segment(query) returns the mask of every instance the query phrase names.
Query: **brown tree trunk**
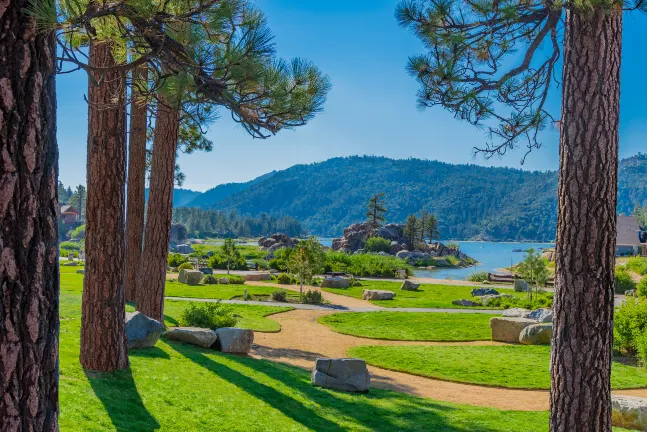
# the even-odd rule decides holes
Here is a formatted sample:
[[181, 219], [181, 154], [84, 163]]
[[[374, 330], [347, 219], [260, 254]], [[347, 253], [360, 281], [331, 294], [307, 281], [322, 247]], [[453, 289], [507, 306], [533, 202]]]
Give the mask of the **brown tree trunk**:
[[607, 13], [598, 10], [587, 14], [567, 10], [564, 49], [562, 120], [560, 147], [559, 202], [556, 256], [556, 279], [554, 331], [551, 360], [551, 431], [577, 432], [611, 431], [610, 375], [612, 354], [617, 182], [621, 36], [622, 32], [622, 14], [617, 10]]
[[145, 236], [142, 264], [137, 290], [137, 309], [145, 315], [163, 322], [164, 295], [168, 248], [170, 237], [170, 230], [172, 219], [172, 207], [176, 153], [179, 129], [179, 114], [177, 110], [163, 103], [158, 103], [154, 135]]
[[147, 138], [147, 105], [145, 99], [138, 99], [138, 85], [143, 86], [147, 79], [148, 70], [146, 64], [137, 68], [133, 73], [133, 100], [130, 111], [130, 126], [127, 197], [126, 232], [126, 276], [124, 284], [125, 297], [126, 301], [136, 301], [137, 275], [139, 271], [143, 240], [145, 205], [146, 144]]
[[0, 392], [0, 431], [57, 431], [58, 401], [59, 278], [57, 245], [58, 235], [58, 153], [56, 137], [55, 58], [55, 37], [37, 31], [35, 22], [26, 11], [30, 3], [25, 0], [5, 2], [0, 9]]
[[[80, 361], [85, 369], [103, 372], [121, 369], [128, 367], [127, 347], [125, 332], [125, 309], [123, 285], [124, 273], [124, 217], [125, 193], [126, 135], [125, 79], [122, 73], [109, 72], [104, 74], [94, 73], [89, 77], [88, 96], [89, 105], [88, 120], [88, 158], [86, 220], [86, 261], [82, 307], [81, 350]], [[116, 64], [108, 44], [92, 42], [90, 46], [90, 64], [97, 67], [109, 67]]]

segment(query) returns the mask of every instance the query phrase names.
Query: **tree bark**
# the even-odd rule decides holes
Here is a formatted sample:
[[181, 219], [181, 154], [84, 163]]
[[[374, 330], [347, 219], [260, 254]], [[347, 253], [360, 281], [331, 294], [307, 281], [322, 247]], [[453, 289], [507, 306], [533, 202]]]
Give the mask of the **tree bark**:
[[564, 50], [562, 118], [560, 145], [559, 202], [556, 256], [556, 280], [554, 329], [551, 360], [551, 431], [611, 431], [611, 396], [610, 379], [612, 352], [618, 150], [618, 141], [622, 20], [621, 10], [610, 12], [596, 10], [589, 13], [567, 10]]
[[142, 265], [137, 290], [137, 309], [145, 315], [163, 322], [164, 296], [168, 248], [170, 237], [170, 230], [172, 219], [172, 207], [176, 156], [179, 128], [179, 112], [162, 101], [158, 105], [154, 135], [149, 192], [144, 245], [144, 252], [142, 256]]
[[[129, 144], [127, 198], [126, 231], [126, 275], [124, 287], [126, 301], [136, 301], [137, 274], [140, 268], [140, 260], [142, 252], [144, 224], [145, 204], [146, 145], [147, 139], [147, 105], [145, 100], [137, 99], [137, 86], [133, 84], [133, 101], [130, 106], [130, 133]], [[148, 71], [147, 66], [143, 65], [135, 69], [133, 82], [142, 85], [147, 79]]]
[[37, 32], [35, 21], [27, 14], [28, 0], [6, 2], [0, 9], [0, 392], [0, 429], [4, 431], [58, 431], [58, 405], [59, 275], [57, 242], [58, 238], [58, 152], [56, 140], [55, 43], [54, 35]]
[[[85, 369], [103, 372], [121, 369], [128, 367], [127, 347], [125, 332], [125, 309], [123, 285], [124, 273], [124, 230], [126, 133], [125, 78], [122, 73], [108, 72], [103, 74], [93, 73], [89, 76], [88, 97], [89, 104], [88, 123], [88, 159], [86, 217], [86, 260], [82, 306], [81, 351], [80, 358], [81, 364]], [[92, 42], [89, 50], [90, 64], [97, 67], [109, 67], [116, 64], [108, 43]]]

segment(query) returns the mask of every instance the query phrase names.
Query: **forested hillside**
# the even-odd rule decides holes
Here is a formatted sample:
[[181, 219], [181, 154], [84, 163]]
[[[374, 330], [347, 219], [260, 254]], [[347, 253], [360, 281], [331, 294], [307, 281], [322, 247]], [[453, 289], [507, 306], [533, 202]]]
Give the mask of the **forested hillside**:
[[[387, 221], [403, 223], [407, 215], [424, 209], [438, 215], [442, 239], [532, 240], [547, 241], [554, 239], [557, 213], [557, 172], [532, 172], [506, 168], [487, 168], [475, 165], [453, 165], [439, 162], [414, 159], [396, 160], [379, 157], [333, 158], [325, 162], [307, 165], [298, 165], [264, 178], [247, 183], [240, 190], [211, 203], [199, 197], [201, 208], [212, 208], [228, 211], [235, 210], [240, 214], [256, 216], [262, 213], [291, 216], [302, 222], [311, 233], [330, 236], [339, 235], [349, 224], [365, 220], [366, 204], [370, 196], [379, 192], [386, 192]], [[636, 204], [647, 205], [647, 155], [640, 154], [620, 162], [619, 197], [618, 210], [622, 213], [631, 213]]]

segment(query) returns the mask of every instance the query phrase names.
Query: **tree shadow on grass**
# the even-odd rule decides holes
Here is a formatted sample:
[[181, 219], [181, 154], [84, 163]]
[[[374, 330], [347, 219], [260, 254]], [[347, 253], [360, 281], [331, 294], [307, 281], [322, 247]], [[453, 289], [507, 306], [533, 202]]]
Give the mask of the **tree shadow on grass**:
[[160, 426], [156, 419], [151, 415], [144, 405], [135, 384], [130, 367], [124, 370], [111, 373], [100, 373], [88, 371], [84, 371], [96, 396], [99, 398], [116, 430], [120, 432], [128, 432], [132, 431], [149, 432], [158, 430]]
[[155, 346], [156, 347], [144, 348], [129, 349], [128, 352], [129, 357], [136, 356], [134, 357], [145, 358], [166, 359], [170, 359], [170, 355], [162, 349]]
[[[171, 347], [184, 356], [265, 403], [302, 425], [316, 431], [347, 430], [350, 424], [358, 428], [376, 431], [429, 431], [466, 432], [471, 431], [492, 432], [510, 429], [492, 429], [478, 420], [472, 421], [467, 417], [461, 421], [452, 421], [460, 408], [421, 399], [425, 403], [416, 403], [418, 398], [390, 391], [374, 390], [367, 394], [353, 394], [322, 389], [313, 387], [307, 372], [297, 368], [268, 361], [229, 355], [221, 355], [224, 361], [206, 356], [207, 351], [176, 343], [168, 343]], [[256, 371], [287, 386], [310, 404], [306, 405], [301, 401], [265, 383], [259, 381], [227, 365], [229, 361]]]

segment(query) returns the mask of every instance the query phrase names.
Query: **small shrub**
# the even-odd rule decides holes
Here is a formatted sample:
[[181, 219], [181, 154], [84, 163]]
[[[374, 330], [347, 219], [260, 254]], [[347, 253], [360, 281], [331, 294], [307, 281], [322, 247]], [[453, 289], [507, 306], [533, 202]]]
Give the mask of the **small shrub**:
[[180, 270], [185, 269], [187, 270], [190, 270], [194, 268], [192, 264], [187, 262], [185, 262], [178, 266], [179, 271]]
[[637, 287], [637, 295], [640, 297], [647, 297], [647, 276], [644, 276], [639, 283]]
[[277, 290], [277, 291], [272, 292], [270, 296], [271, 300], [279, 302], [286, 302], [287, 300], [287, 295], [286, 291], [281, 290]]
[[351, 276], [348, 280], [350, 288], [351, 287], [361, 287], [362, 285], [361, 281], [356, 278], [354, 277], [356, 276]]
[[222, 305], [218, 302], [214, 303], [192, 303], [182, 312], [181, 321], [184, 326], [207, 328], [214, 330], [218, 328], [227, 327], [231, 327], [236, 326], [237, 318], [233, 316], [231, 309]]
[[60, 257], [63, 258], [69, 258], [67, 257], [71, 254], [76, 258], [80, 257], [79, 256], [79, 252], [78, 250], [64, 249], [60, 249]]
[[318, 291], [308, 290], [307, 292], [303, 294], [303, 303], [310, 304], [319, 304], [323, 303], [323, 297], [320, 291]]
[[488, 281], [488, 272], [486, 271], [476, 271], [478, 272], [474, 272], [467, 277], [468, 282], [469, 281], [482, 283]]
[[626, 291], [636, 289], [636, 284], [631, 275], [626, 269], [622, 267], [618, 267], [615, 271], [615, 292], [618, 294], [624, 294]]
[[643, 364], [647, 364], [647, 337], [644, 336], [647, 334], [647, 299], [627, 298], [623, 305], [618, 309], [614, 316], [614, 348], [623, 354], [633, 355], [637, 355]]
[[279, 273], [277, 277], [277, 281], [279, 284], [283, 284], [290, 285], [293, 283], [293, 279], [292, 276], [286, 273]]
[[626, 267], [627, 269], [632, 271], [641, 275], [647, 275], [647, 258], [639, 257], [633, 257], [627, 260]]
[[205, 284], [211, 285], [212, 284], [216, 284], [218, 283], [218, 279], [215, 276], [211, 275], [207, 274], [209, 275], [205, 275], [202, 282]]
[[86, 225], [84, 224], [78, 227], [70, 232], [70, 238], [75, 239], [82, 239], [85, 237]]
[[364, 249], [369, 252], [390, 252], [391, 248], [391, 242], [385, 238], [379, 237], [371, 237], [366, 241], [364, 245]]
[[313, 277], [310, 282], [310, 285], [314, 286], [318, 286], [317, 287], [321, 285], [322, 279], [320, 278]]
[[174, 254], [170, 254], [167, 259], [168, 266], [171, 267], [178, 267], [183, 264], [187, 262], [187, 258], [181, 254], [175, 253]]
[[63, 249], [74, 251], [79, 251], [80, 249], [80, 244], [76, 242], [66, 241], [60, 243], [60, 248]]
[[258, 270], [268, 270], [269, 268], [269, 262], [263, 259], [256, 259], [252, 261], [256, 264], [257, 271]]
[[241, 276], [229, 274], [229, 275], [224, 276], [228, 279], [230, 284], [244, 284], [245, 282], [245, 280]]

